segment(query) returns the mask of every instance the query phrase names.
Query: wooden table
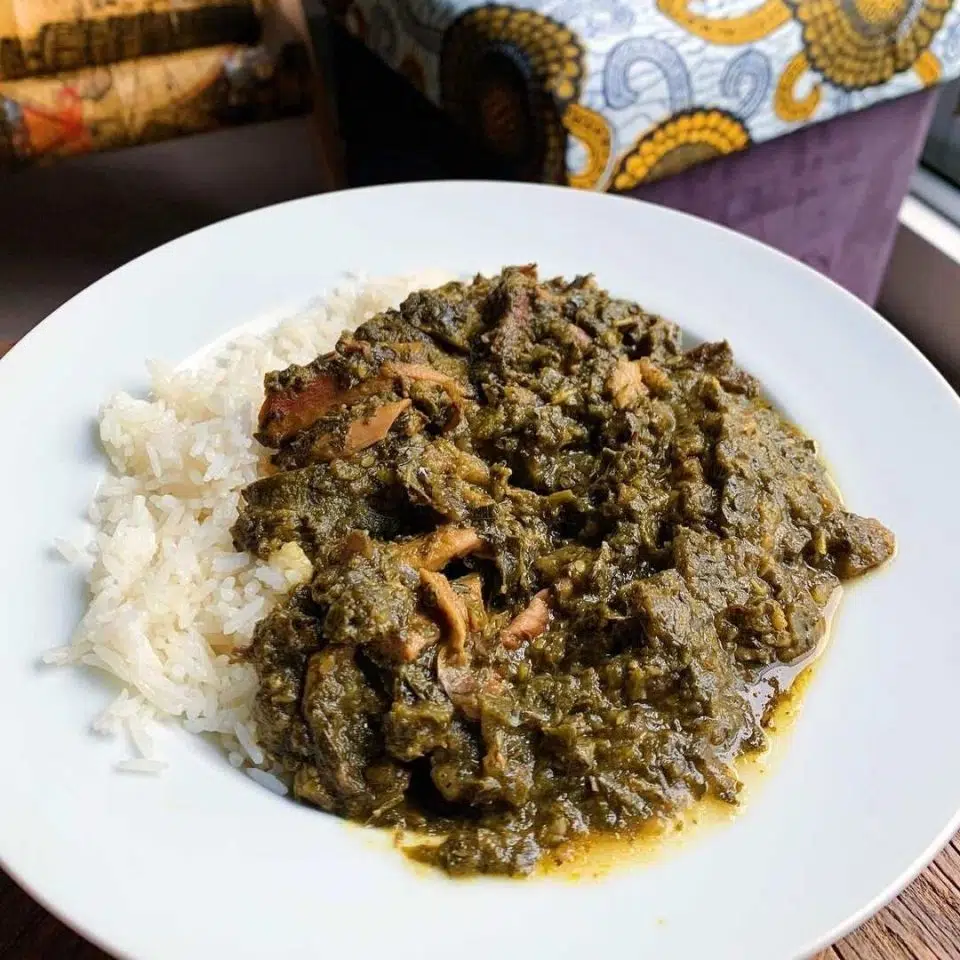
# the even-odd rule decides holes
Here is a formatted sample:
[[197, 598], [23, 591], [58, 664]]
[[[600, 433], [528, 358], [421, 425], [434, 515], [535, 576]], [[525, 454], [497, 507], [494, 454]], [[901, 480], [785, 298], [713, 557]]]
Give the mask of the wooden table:
[[[960, 837], [958, 833], [928, 869], [896, 900], [850, 935], [819, 955], [815, 960], [960, 960]], [[109, 960], [105, 953], [84, 940], [52, 916], [22, 891], [0, 871], [0, 960]], [[0, 356], [10, 347], [9, 343], [0, 341]]]

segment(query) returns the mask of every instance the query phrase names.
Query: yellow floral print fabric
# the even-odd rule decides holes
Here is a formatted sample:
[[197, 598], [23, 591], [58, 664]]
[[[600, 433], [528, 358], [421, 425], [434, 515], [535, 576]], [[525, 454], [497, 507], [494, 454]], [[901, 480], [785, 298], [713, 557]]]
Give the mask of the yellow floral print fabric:
[[623, 191], [802, 128], [960, 75], [960, 13], [951, 0], [526, 0], [521, 4], [479, 4], [470, 0], [329, 0], [334, 13], [375, 52], [529, 179], [566, 183], [584, 189]]

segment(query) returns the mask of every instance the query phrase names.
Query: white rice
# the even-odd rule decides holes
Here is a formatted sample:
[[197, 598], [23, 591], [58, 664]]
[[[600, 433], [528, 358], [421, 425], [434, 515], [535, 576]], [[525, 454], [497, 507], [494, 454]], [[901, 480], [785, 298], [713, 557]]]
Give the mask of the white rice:
[[232, 662], [230, 653], [250, 642], [256, 624], [292, 586], [309, 578], [311, 565], [297, 544], [287, 544], [266, 563], [234, 551], [229, 530], [236, 519], [240, 489], [257, 478], [265, 451], [252, 439], [266, 372], [309, 360], [333, 347], [339, 335], [387, 307], [396, 305], [411, 291], [445, 282], [447, 276], [423, 275], [372, 282], [355, 282], [261, 336], [240, 335], [196, 365], [176, 370], [150, 362], [151, 392], [146, 400], [121, 392], [107, 402], [100, 413], [100, 436], [111, 467], [88, 511], [93, 532], [87, 542], [59, 539], [54, 546], [63, 558], [83, 570], [89, 582], [90, 605], [70, 645], [47, 652], [44, 661], [53, 664], [86, 664], [113, 674], [123, 689], [93, 722], [93, 730], [106, 736], [126, 732], [135, 756], [116, 765], [119, 770], [157, 774], [167, 765], [155, 756], [154, 722], [175, 721], [191, 732], [216, 735], [233, 767], [246, 767], [251, 778], [277, 793], [287, 792], [258, 745], [251, 710], [257, 680], [252, 666]]
[[264, 770], [254, 767], [249, 767], [245, 770], [251, 778], [265, 788], [281, 796], [287, 794], [288, 790], [287, 785], [279, 777]]
[[161, 761], [141, 758], [142, 759], [131, 759], [119, 761], [116, 765], [117, 771], [147, 774], [158, 774], [166, 768], [167, 764]]

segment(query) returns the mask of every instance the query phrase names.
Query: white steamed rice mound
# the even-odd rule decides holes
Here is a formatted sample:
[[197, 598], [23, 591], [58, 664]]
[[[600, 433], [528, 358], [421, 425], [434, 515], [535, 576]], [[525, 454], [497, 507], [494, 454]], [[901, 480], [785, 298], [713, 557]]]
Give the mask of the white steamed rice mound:
[[100, 436], [112, 467], [88, 511], [93, 531], [88, 543], [58, 542], [63, 557], [86, 568], [90, 594], [89, 607], [70, 645], [48, 652], [47, 663], [84, 664], [106, 671], [121, 683], [121, 691], [94, 721], [94, 730], [105, 735], [126, 732], [136, 755], [117, 766], [129, 772], [157, 773], [166, 765], [156, 756], [151, 728], [157, 720], [178, 722], [190, 732], [217, 735], [231, 763], [271, 790], [286, 792], [258, 745], [251, 711], [257, 680], [252, 666], [233, 662], [230, 653], [250, 642], [256, 624], [291, 587], [309, 578], [311, 565], [297, 544], [288, 544], [266, 563], [234, 550], [229, 530], [236, 519], [240, 490], [256, 478], [265, 452], [252, 437], [266, 372], [309, 360], [332, 349], [341, 332], [398, 303], [411, 291], [445, 282], [447, 276], [423, 275], [350, 285], [261, 336], [242, 335], [186, 369], [173, 370], [157, 363], [148, 364], [152, 390], [147, 400], [120, 393], [107, 402], [100, 413]]

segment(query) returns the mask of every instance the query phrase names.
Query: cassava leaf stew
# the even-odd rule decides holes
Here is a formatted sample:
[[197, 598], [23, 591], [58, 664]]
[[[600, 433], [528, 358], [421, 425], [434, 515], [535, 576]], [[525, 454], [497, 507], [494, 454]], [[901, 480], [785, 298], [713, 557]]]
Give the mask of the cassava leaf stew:
[[420, 838], [407, 853], [454, 874], [528, 874], [546, 857], [593, 834], [629, 832], [707, 795], [735, 804], [740, 786], [731, 763], [765, 744], [764, 719], [784, 680], [813, 657], [824, 634], [824, 611], [840, 584], [885, 562], [894, 552], [894, 536], [878, 522], [846, 511], [811, 440], [763, 400], [758, 382], [738, 367], [726, 342], [682, 349], [679, 327], [602, 291], [590, 277], [540, 282], [534, 267], [515, 267], [496, 276], [419, 292], [342, 337], [332, 353], [268, 376], [257, 438], [274, 451], [270, 474], [245, 488], [234, 544], [266, 558], [291, 541], [313, 562], [313, 577], [261, 622], [245, 655], [259, 673], [256, 719], [261, 745], [289, 774], [297, 798], [335, 814], [370, 825], [406, 828]]

